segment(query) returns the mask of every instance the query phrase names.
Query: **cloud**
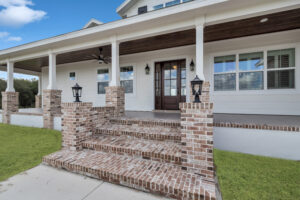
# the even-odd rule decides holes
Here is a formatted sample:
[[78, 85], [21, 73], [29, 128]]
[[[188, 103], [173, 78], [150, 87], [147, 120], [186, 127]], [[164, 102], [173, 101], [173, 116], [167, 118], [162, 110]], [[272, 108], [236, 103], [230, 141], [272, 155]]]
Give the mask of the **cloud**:
[[12, 37], [8, 37], [7, 41], [16, 41], [17, 42], [22, 40], [22, 38], [21, 37], [17, 37], [11, 36]]
[[8, 32], [0, 32], [0, 39], [3, 38], [7, 37], [9, 34]]
[[0, 26], [7, 26], [16, 27], [24, 25], [33, 22], [41, 20], [46, 14], [46, 12], [39, 10], [35, 10], [29, 7], [30, 6], [34, 5], [32, 1], [26, 0], [0, 0], [0, 6], [4, 7], [0, 12]]

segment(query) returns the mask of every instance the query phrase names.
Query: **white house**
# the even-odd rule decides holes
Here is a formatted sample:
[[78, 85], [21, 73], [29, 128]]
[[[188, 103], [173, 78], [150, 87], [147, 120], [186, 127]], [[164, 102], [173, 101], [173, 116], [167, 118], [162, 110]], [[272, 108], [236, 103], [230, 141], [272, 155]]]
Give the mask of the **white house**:
[[[7, 71], [8, 84], [6, 91], [2, 93], [3, 111], [0, 117], [0, 122], [22, 125], [61, 129], [64, 149], [44, 157], [43, 162], [49, 165], [140, 190], [160, 194], [177, 199], [221, 199], [216, 182], [213, 154], [215, 138], [221, 135], [220, 144], [227, 140], [239, 147], [238, 152], [252, 153], [249, 148], [262, 151], [261, 155], [272, 155], [276, 151], [284, 157], [292, 152], [299, 158], [295, 147], [299, 138], [300, 90], [300, 0], [135, 0], [127, 0], [116, 10], [123, 19], [105, 24], [92, 18], [81, 30], [0, 51], [0, 68]], [[43, 98], [43, 113], [21, 113], [18, 108], [18, 94], [13, 88], [13, 72], [33, 74], [40, 76], [39, 94], [36, 99], [37, 108], [41, 106], [41, 94]], [[194, 102], [190, 83], [197, 76], [204, 81], [200, 98], [202, 102]], [[71, 88], [77, 83], [83, 87], [81, 102], [70, 103], [75, 100]], [[224, 122], [215, 119], [223, 113], [232, 114], [257, 114], [241, 122], [241, 115], [227, 115]], [[179, 110], [180, 106], [180, 113], [124, 112], [129, 111]], [[271, 123], [272, 115], [295, 115], [293, 116], [281, 116]], [[143, 118], [140, 113], [154, 115], [154, 117]], [[129, 113], [135, 113], [136, 117], [131, 117]], [[237, 116], [231, 121], [225, 120]], [[238, 139], [238, 133], [243, 135]]]
[[16, 72], [31, 74], [40, 76], [41, 81], [40, 94], [45, 89], [57, 89], [62, 90], [62, 102], [70, 102], [74, 100], [71, 89], [76, 83], [83, 87], [82, 101], [92, 102], [96, 106], [105, 106], [105, 86], [124, 86], [126, 91], [125, 106], [127, 111], [179, 110], [179, 102], [190, 101], [190, 81], [195, 78], [196, 74], [202, 79], [211, 82], [211, 97], [214, 103], [214, 113], [300, 115], [300, 5], [300, 0], [192, 0], [159, 0], [155, 1], [147, 0], [127, 0], [116, 10], [123, 19], [104, 24], [97, 20], [93, 19], [81, 30], [7, 49], [0, 51], [0, 62], [3, 70], [8, 69], [8, 91], [14, 91], [11, 73]]

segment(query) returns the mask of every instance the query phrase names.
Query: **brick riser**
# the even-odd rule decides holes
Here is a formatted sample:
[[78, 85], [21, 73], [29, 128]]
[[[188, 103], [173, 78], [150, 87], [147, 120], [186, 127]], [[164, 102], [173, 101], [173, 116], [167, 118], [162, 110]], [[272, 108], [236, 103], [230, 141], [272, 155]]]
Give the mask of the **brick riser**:
[[[137, 158], [156, 161], [160, 162], [169, 163], [177, 165], [181, 165], [181, 148], [178, 146], [174, 144], [169, 143], [163, 144], [159, 144], [162, 142], [151, 142], [154, 147], [154, 150], [152, 146], [152, 148], [147, 148], [147, 144], [144, 144], [145, 148], [135, 147], [137, 146], [131, 146], [127, 144], [122, 144], [118, 145], [103, 143], [100, 139], [97, 143], [97, 138], [93, 138], [84, 142], [83, 143], [83, 148], [91, 150], [99, 151], [121, 155], [131, 156]], [[139, 143], [136, 139], [132, 142], [135, 143]], [[143, 146], [143, 143], [142, 145], [139, 146]]]
[[215, 185], [213, 180], [206, 180], [197, 175], [182, 170], [179, 166], [152, 161], [140, 159], [131, 158], [108, 153], [99, 152], [86, 150], [78, 152], [74, 151], [63, 150], [45, 157], [44, 157], [43, 162], [48, 165], [84, 175], [117, 184], [144, 191], [158, 194], [177, 199], [191, 199], [198, 200], [202, 199], [215, 200]]
[[179, 135], [164, 135], [159, 133], [151, 134], [144, 132], [138, 132], [122, 130], [113, 130], [101, 129], [97, 129], [95, 133], [98, 134], [105, 134], [109, 135], [118, 136], [124, 135], [136, 138], [144, 139], [148, 140], [167, 141], [174, 142], [180, 144], [181, 142], [181, 136]]
[[160, 126], [165, 127], [172, 128], [176, 128], [180, 127], [180, 123], [179, 121], [163, 120], [147, 120], [135, 119], [125, 118], [122, 118], [118, 119], [112, 119], [109, 121], [113, 124], [131, 125], [136, 125], [148, 127]]

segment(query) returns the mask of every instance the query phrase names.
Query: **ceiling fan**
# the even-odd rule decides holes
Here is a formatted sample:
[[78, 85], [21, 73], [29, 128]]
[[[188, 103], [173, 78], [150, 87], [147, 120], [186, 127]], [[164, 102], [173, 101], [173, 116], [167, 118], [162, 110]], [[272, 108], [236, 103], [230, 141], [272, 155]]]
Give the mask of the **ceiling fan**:
[[111, 61], [111, 57], [105, 56], [104, 55], [102, 52], [103, 50], [104, 49], [100, 47], [99, 50], [99, 55], [94, 54], [91, 56], [95, 59], [93, 60], [97, 60], [99, 64], [109, 64]]

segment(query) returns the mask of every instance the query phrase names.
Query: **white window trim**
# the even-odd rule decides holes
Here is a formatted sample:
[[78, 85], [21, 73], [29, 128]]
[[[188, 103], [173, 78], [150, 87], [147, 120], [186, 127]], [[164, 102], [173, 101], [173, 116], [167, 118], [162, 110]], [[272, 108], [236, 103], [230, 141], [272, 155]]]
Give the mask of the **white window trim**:
[[96, 70], [96, 84], [97, 82], [96, 90], [96, 94], [99, 96], [105, 96], [105, 92], [104, 94], [99, 94], [98, 91], [98, 83], [102, 81], [99, 81], [98, 78], [98, 70], [108, 69], [109, 77], [109, 81], [108, 82], [112, 81], [111, 80], [111, 70], [109, 66], [100, 66], [102, 67], [97, 67]]
[[[123, 64], [124, 63], [120, 64], [120, 71], [122, 67], [133, 67], [134, 76], [133, 77], [133, 93], [125, 93], [125, 96], [132, 97], [130, 96], [134, 97], [136, 96], [136, 92], [137, 74], [136, 65], [135, 63], [131, 63], [125, 64], [127, 63]], [[121, 83], [121, 78], [120, 81]]]
[[[297, 77], [299, 69], [299, 60], [297, 56], [298, 54], [298, 49], [297, 45], [293, 44], [286, 44], [284, 45], [278, 45], [261, 47], [248, 49], [243, 49], [231, 51], [226, 51], [222, 52], [214, 53], [210, 55], [212, 73], [211, 74], [211, 90], [214, 96], [215, 95], [235, 95], [256, 94], [297, 94], [299, 93], [299, 89], [297, 84], [299, 80], [298, 79]], [[254, 52], [264, 52], [264, 69], [262, 70], [257, 70], [259, 71], [263, 71], [264, 73], [264, 89], [260, 90], [239, 90], [239, 79], [236, 79], [237, 83], [236, 86], [236, 90], [228, 91], [215, 91], [214, 88], [214, 75], [219, 73], [214, 73], [214, 58], [217, 57], [229, 55], [236, 55], [236, 72], [227, 72], [230, 73], [236, 73], [237, 77], [239, 74], [239, 54], [252, 53]], [[269, 71], [267, 68], [267, 53], [268, 51], [285, 49], [289, 49], [290, 48], [294, 48], [295, 50], [295, 67], [286, 68], [282, 68], [282, 70], [294, 69], [295, 71], [295, 88], [279, 89], [267, 89], [267, 72]], [[226, 73], [222, 73], [220, 74], [224, 74]]]

